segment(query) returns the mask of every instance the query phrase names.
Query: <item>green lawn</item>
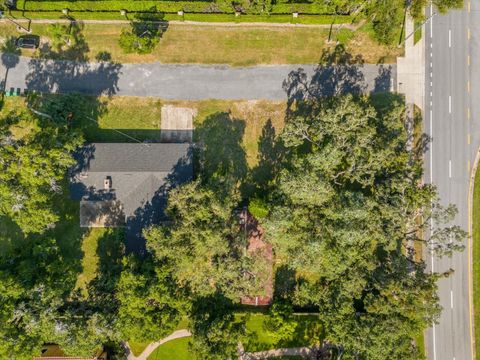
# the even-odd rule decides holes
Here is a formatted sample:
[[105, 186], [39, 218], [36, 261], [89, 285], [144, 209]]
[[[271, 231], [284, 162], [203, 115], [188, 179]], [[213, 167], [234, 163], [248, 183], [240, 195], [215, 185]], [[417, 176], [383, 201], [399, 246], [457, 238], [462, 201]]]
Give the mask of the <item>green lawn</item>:
[[415, 29], [417, 29], [414, 34], [414, 44], [421, 40], [422, 36], [422, 28], [420, 27], [421, 23], [420, 21], [415, 21], [414, 28]]
[[263, 326], [266, 319], [266, 315], [258, 313], [251, 313], [246, 323], [247, 331], [247, 337], [244, 341], [244, 347], [246, 351], [253, 352], [267, 350], [282, 347], [296, 347], [307, 346], [319, 343], [323, 335], [322, 327], [318, 320], [318, 317], [313, 315], [297, 315], [295, 316], [298, 323], [298, 326], [292, 338], [280, 343], [278, 343], [265, 331]]
[[[141, 343], [129, 341], [129, 344], [131, 349], [135, 356], [139, 356], [144, 350], [149, 343]], [[188, 318], [184, 317], [178, 324], [175, 330], [179, 330], [186, 329], [188, 324]]]
[[139, 356], [149, 344], [150, 343], [142, 343], [130, 341], [128, 343], [130, 348], [135, 356]]
[[480, 354], [480, 167], [477, 171], [475, 178], [473, 200], [473, 214], [472, 218], [473, 234], [472, 243], [473, 241], [473, 292], [475, 335], [476, 354]]
[[[323, 50], [334, 45], [326, 43], [329, 30], [324, 28], [251, 26], [247, 27], [215, 26], [205, 26], [182, 24], [170, 24], [152, 55], [124, 54], [118, 43], [119, 36], [122, 29], [130, 26], [128, 24], [114, 25], [86, 24], [82, 31], [86, 45], [79, 47], [79, 51], [69, 51], [64, 54], [65, 58], [85, 58], [94, 62], [100, 53], [107, 54], [114, 62], [129, 63], [144, 62], [183, 63], [228, 64], [235, 66], [248, 66], [258, 64], [293, 64], [318, 63]], [[334, 33], [337, 40], [343, 43], [353, 56], [361, 55], [366, 63], [395, 62], [396, 57], [402, 53], [402, 49], [380, 45], [363, 28], [354, 32], [345, 29]], [[40, 36], [43, 44], [51, 42], [47, 24], [32, 24], [32, 33]], [[19, 35], [14, 25], [3, 22], [0, 26], [0, 38]], [[40, 56], [40, 51], [23, 50], [23, 54], [29, 56]]]
[[189, 351], [188, 346], [189, 338], [181, 338], [166, 343], [158, 347], [148, 358], [148, 360], [168, 360], [172, 359], [179, 360], [190, 360], [194, 357]]
[[[263, 328], [263, 324], [267, 316], [260, 313], [251, 313], [246, 323], [247, 333], [247, 338], [243, 341], [246, 352], [253, 352], [273, 349], [281, 347], [297, 347], [313, 345], [320, 341], [322, 334], [322, 329], [316, 316], [306, 315], [296, 315], [299, 325], [293, 337], [284, 343], [278, 344], [267, 334]], [[189, 353], [188, 344], [189, 338], [183, 338], [168, 342], [158, 347], [148, 358], [149, 360], [173, 359], [178, 360], [190, 360], [193, 356]], [[292, 360], [297, 359], [294, 357], [285, 357], [285, 359]], [[237, 317], [245, 316], [245, 313], [238, 313]], [[274, 359], [282, 359], [278, 357]]]
[[414, 340], [417, 348], [420, 355], [420, 359], [425, 359], [426, 354], [425, 343], [425, 339], [424, 332], [422, 332], [416, 336]]

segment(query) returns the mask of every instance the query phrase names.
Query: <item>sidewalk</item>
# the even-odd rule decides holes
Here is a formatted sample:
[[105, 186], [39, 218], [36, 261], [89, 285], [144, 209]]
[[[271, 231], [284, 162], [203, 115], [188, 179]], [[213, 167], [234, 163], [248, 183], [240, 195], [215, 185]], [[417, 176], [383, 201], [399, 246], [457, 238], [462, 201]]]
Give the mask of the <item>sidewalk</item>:
[[188, 330], [182, 329], [183, 330], [178, 330], [174, 332], [170, 335], [158, 341], [149, 344], [139, 356], [135, 356], [132, 352], [127, 342], [122, 344], [125, 350], [127, 356], [127, 360], [146, 360], [153, 352], [156, 348], [163, 344], [172, 340], [191, 336], [191, 334]]
[[[159, 21], [158, 23], [173, 25], [186, 25], [207, 26], [230, 27], [294, 27], [317, 28], [330, 28], [332, 24], [314, 24], [286, 23], [252, 22], [211, 22], [170, 20], [172, 21]], [[23, 19], [15, 18], [16, 22], [24, 24], [41, 24], [64, 23], [70, 23], [71, 21], [67, 19]], [[79, 19], [75, 22], [86, 24], [127, 24], [131, 23], [131, 20], [85, 20]], [[356, 31], [363, 23], [356, 24], [346, 23], [337, 23], [333, 25], [333, 29], [344, 28]], [[7, 19], [0, 19], [0, 23], [8, 23]]]
[[[416, 104], [423, 112], [424, 108], [425, 71], [425, 27], [422, 25], [422, 36], [421, 40], [414, 44], [414, 35], [410, 36], [405, 42], [405, 56], [397, 58], [397, 91], [405, 95], [405, 101], [407, 105], [412, 104]], [[413, 33], [414, 29], [414, 22], [412, 18], [407, 15], [405, 26], [405, 33], [407, 36]]]

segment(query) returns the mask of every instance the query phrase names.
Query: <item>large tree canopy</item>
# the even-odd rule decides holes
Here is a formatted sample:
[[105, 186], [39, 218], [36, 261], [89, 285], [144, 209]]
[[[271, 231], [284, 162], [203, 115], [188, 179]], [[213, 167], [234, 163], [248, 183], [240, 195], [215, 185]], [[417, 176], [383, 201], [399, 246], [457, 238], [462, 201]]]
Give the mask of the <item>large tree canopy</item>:
[[[0, 215], [6, 216], [16, 223], [24, 233], [42, 233], [48, 228], [53, 226], [59, 217], [52, 205], [61, 193], [66, 171], [74, 162], [71, 153], [83, 140], [81, 134], [70, 128], [68, 121], [57, 113], [52, 116], [39, 118], [35, 121], [31, 120], [31, 115], [26, 113], [16, 113], [12, 112], [0, 121]], [[38, 126], [41, 130], [19, 135], [11, 132], [19, 122], [26, 127], [33, 127]], [[73, 112], [70, 117], [75, 117]]]
[[[425, 144], [420, 140], [412, 151], [407, 151], [407, 134], [403, 121], [403, 105], [399, 102], [387, 107], [372, 98], [346, 96], [332, 99], [309, 99], [301, 104], [294, 103], [281, 138], [286, 150], [284, 163], [276, 179], [276, 188], [271, 196], [271, 213], [265, 223], [268, 237], [274, 244], [276, 252], [296, 273], [298, 284], [293, 296], [297, 305], [317, 304], [326, 330], [327, 340], [343, 345], [350, 355], [357, 354], [369, 359], [412, 358], [411, 339], [420, 331], [437, 319], [439, 308], [435, 292], [436, 275], [425, 275], [423, 262], [416, 263], [407, 250], [408, 242], [425, 242], [420, 235], [430, 218], [449, 220], [455, 211], [451, 207], [444, 209], [437, 205], [432, 211], [431, 202], [435, 203], [435, 190], [431, 185], [421, 185], [422, 172], [421, 151]], [[460, 248], [465, 233], [456, 226], [439, 228], [427, 242], [431, 249], [441, 255]]]
[[167, 225], [154, 227], [146, 233], [147, 245], [159, 261], [166, 261], [172, 265], [173, 276], [178, 285], [190, 292], [195, 296], [207, 296], [219, 291], [224, 295], [234, 300], [238, 300], [240, 296], [260, 290], [262, 283], [245, 275], [252, 273], [266, 261], [262, 258], [253, 256], [249, 257], [243, 255], [247, 246], [245, 234], [234, 211], [238, 205], [240, 198], [237, 190], [233, 189], [228, 190], [228, 186], [224, 183], [227, 189], [214, 188], [199, 181], [194, 181], [170, 192], [167, 212], [172, 222]]

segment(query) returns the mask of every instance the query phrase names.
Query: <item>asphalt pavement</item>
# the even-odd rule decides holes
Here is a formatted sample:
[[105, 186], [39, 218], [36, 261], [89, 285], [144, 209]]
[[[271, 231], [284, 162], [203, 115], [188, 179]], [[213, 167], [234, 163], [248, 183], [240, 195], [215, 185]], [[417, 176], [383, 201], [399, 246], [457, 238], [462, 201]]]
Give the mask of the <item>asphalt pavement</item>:
[[[467, 231], [469, 222], [468, 201], [470, 177], [476, 154], [480, 144], [480, 51], [479, 47], [480, 35], [480, 2], [465, 0], [465, 9], [451, 11], [446, 15], [436, 14], [426, 25], [424, 34], [426, 42], [425, 57], [425, 132], [431, 136], [433, 140], [425, 159], [425, 181], [436, 184], [442, 204], [455, 204], [459, 212], [454, 222]], [[465, 240], [465, 251], [441, 259], [428, 255], [428, 266], [431, 271], [442, 272], [453, 268], [454, 272], [450, 277], [438, 280], [440, 303], [443, 309], [439, 324], [434, 325], [428, 332], [427, 347], [428, 358], [435, 360], [473, 360], [473, 349], [471, 315], [469, 296], [469, 243]], [[428, 7], [427, 17], [436, 12], [434, 8]]]
[[[4, 79], [8, 67], [8, 74], [5, 89], [16, 88], [56, 93], [78, 92], [95, 95], [103, 94], [110, 95], [151, 96], [167, 99], [187, 100], [212, 99], [254, 99], [283, 100], [288, 97], [283, 85], [284, 81], [299, 74], [305, 74], [310, 77], [332, 78], [332, 74], [313, 65], [271, 65], [244, 67], [193, 65], [183, 65], [152, 63], [146, 64], [83, 63], [67, 61], [48, 61], [23, 57], [13, 57], [3, 54], [0, 64], [0, 79]], [[352, 71], [334, 75], [336, 82], [349, 81], [362, 84], [362, 92], [387, 91], [396, 83], [396, 65], [378, 65], [366, 64], [364, 65], [352, 65], [358, 72], [355, 79], [348, 79]], [[332, 93], [337, 84], [333, 84], [329, 87], [322, 88], [325, 95]]]

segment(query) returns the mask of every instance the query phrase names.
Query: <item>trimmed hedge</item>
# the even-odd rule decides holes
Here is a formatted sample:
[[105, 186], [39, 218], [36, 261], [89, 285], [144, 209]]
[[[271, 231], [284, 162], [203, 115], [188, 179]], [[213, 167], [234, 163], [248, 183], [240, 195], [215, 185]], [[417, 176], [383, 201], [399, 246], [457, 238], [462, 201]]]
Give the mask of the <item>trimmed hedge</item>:
[[73, 12], [77, 11], [94, 12], [100, 11], [111, 12], [120, 12], [120, 10], [125, 10], [128, 12], [149, 12], [154, 8], [156, 12], [175, 13], [179, 11], [205, 13], [234, 13], [233, 7], [222, 4], [217, 4], [212, 2], [200, 1], [143, 1], [139, 0], [131, 1], [126, 0], [88, 1], [30, 1], [20, 0], [17, 4], [17, 9], [29, 11], [62, 11], [63, 8]]
[[[157, 12], [174, 13], [181, 11], [192, 13], [216, 13], [233, 14], [235, 10], [229, 1], [182, 1], [160, 0], [90, 0], [68, 1], [59, 1], [17, 0], [17, 10], [34, 11], [62, 11], [63, 8], [73, 12], [77, 11], [94, 12], [100, 11], [111, 12], [118, 12], [125, 9], [128, 12], [148, 12], [155, 8]], [[332, 7], [322, 2], [304, 3], [290, 3], [278, 2], [280, 3], [269, 5], [270, 9], [266, 13], [275, 14], [291, 14], [295, 12], [303, 14], [331, 15], [333, 11]], [[252, 8], [250, 9], [246, 8], [245, 13], [257, 14], [259, 10]]]
[[[162, 20], [167, 21], [185, 21], [208, 22], [229, 22], [242, 23], [246, 22], [271, 23], [287, 23], [310, 24], [322, 25], [323, 24], [330, 24], [334, 21], [334, 16], [326, 15], [300, 15], [297, 19], [290, 15], [242, 15], [237, 17], [233, 14], [203, 14], [185, 13], [183, 17], [174, 13], [172, 14], [165, 14]], [[72, 12], [68, 15], [78, 20], [127, 20], [127, 18], [118, 12]], [[17, 10], [10, 13], [16, 18], [21, 18], [24, 16], [31, 19], [67, 19], [60, 11], [52, 12], [24, 12]], [[348, 16], [337, 17], [334, 23], [350, 23], [352, 18]], [[134, 14], [129, 14], [129, 19], [133, 18]]]

